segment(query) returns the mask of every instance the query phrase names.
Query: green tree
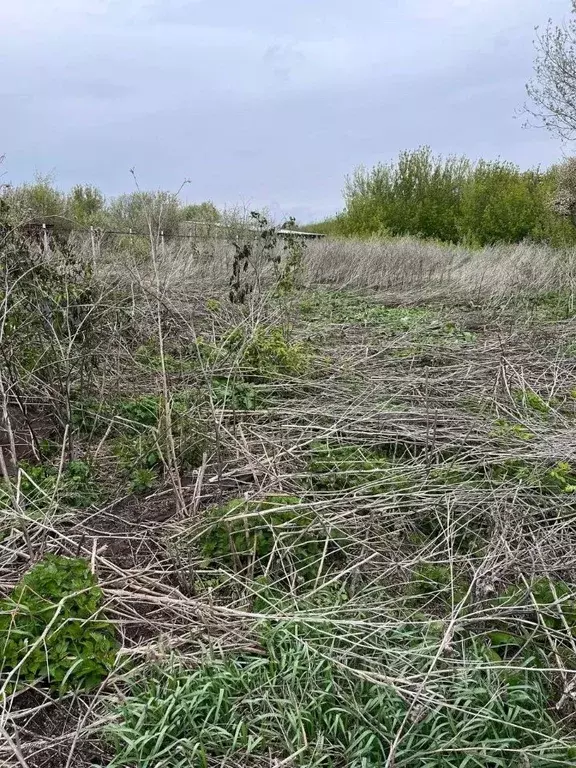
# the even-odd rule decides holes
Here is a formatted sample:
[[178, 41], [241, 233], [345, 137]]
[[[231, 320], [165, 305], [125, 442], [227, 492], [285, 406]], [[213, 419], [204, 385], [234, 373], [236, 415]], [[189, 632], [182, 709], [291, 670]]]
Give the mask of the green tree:
[[182, 210], [177, 195], [164, 191], [137, 191], [132, 193], [121, 195], [111, 200], [107, 209], [107, 215], [110, 225], [119, 230], [131, 230], [148, 235], [149, 227], [155, 237], [162, 230], [167, 236], [177, 234], [182, 216]]
[[[316, 231], [354, 236], [386, 235], [393, 236], [407, 235], [480, 246], [501, 242], [520, 242], [526, 239], [548, 242], [553, 245], [566, 245], [576, 243], [576, 233], [558, 213], [566, 217], [567, 188], [573, 183], [572, 197], [576, 200], [576, 187], [566, 165], [543, 172], [539, 169], [523, 171], [513, 164], [502, 161], [481, 161], [474, 163], [464, 157], [443, 158], [432, 154], [428, 146], [413, 151], [402, 152], [396, 162], [376, 165], [373, 169], [358, 168], [347, 181], [344, 194], [346, 207], [343, 213], [317, 226]], [[573, 209], [576, 217], [576, 201]]]
[[9, 202], [13, 210], [24, 220], [31, 222], [53, 224], [66, 218], [66, 196], [54, 186], [53, 181], [49, 176], [38, 175], [33, 183], [12, 187], [8, 193]]
[[103, 222], [105, 206], [105, 199], [103, 195], [97, 187], [86, 184], [80, 184], [74, 186], [67, 197], [67, 207], [70, 218], [76, 223], [84, 226], [95, 225]]
[[461, 188], [469, 173], [470, 163], [466, 158], [434, 156], [429, 147], [422, 147], [414, 151], [403, 151], [396, 162], [378, 165], [370, 171], [360, 167], [347, 181], [345, 191], [346, 210], [345, 215], [346, 220], [345, 229], [364, 234], [387, 232], [393, 235], [413, 235], [450, 241], [458, 240], [458, 222]]
[[510, 163], [479, 161], [463, 188], [460, 215], [460, 233], [463, 239], [478, 245], [483, 245], [500, 242], [518, 242], [529, 238], [538, 239], [543, 230], [544, 220], [549, 214], [543, 196], [543, 177], [539, 171], [522, 173], [518, 167]]
[[222, 217], [220, 212], [211, 201], [207, 201], [197, 204], [189, 204], [182, 207], [181, 212], [182, 221], [199, 222], [211, 222], [215, 223], [220, 221]]

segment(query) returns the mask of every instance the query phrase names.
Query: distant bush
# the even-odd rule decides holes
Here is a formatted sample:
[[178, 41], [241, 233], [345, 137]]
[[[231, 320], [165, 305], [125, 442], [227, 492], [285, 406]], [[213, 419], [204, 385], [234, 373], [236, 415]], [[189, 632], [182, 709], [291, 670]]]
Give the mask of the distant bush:
[[[36, 227], [46, 224], [52, 232], [68, 234], [73, 229], [93, 226], [111, 230], [127, 231], [131, 229], [136, 233], [148, 235], [150, 225], [155, 236], [162, 231], [167, 237], [178, 234], [181, 223], [192, 220], [213, 223], [221, 221], [221, 213], [212, 202], [183, 205], [176, 194], [164, 190], [151, 191], [139, 190], [109, 199], [95, 186], [90, 184], [76, 184], [67, 193], [58, 188], [51, 177], [39, 175], [31, 182], [15, 186], [9, 185], [0, 188], [2, 193], [0, 201], [0, 226], [5, 223], [11, 226], [26, 225]], [[130, 240], [130, 246], [134, 247], [134, 242]]]
[[556, 245], [576, 243], [576, 231], [558, 202], [558, 189], [565, 187], [567, 173], [555, 167], [544, 172], [539, 170], [522, 171], [514, 164], [502, 161], [482, 161], [475, 163], [464, 157], [436, 157], [427, 146], [413, 151], [402, 152], [396, 162], [377, 165], [371, 169], [359, 168], [347, 180], [345, 190], [345, 209], [343, 213], [312, 228], [329, 234], [362, 236], [379, 235], [401, 236], [408, 235], [454, 243], [461, 242], [479, 247], [500, 242], [519, 242], [527, 239]]
[[221, 213], [211, 201], [207, 201], [199, 204], [189, 204], [184, 206], [181, 210], [182, 217], [184, 221], [209, 222], [215, 223], [220, 221], [222, 217]]
[[192, 220], [213, 223], [219, 221], [221, 212], [210, 202], [183, 206], [177, 195], [173, 193], [160, 190], [158, 191], [139, 191], [118, 196], [110, 201], [106, 208], [106, 223], [108, 227], [122, 231], [132, 230], [141, 233], [148, 233], [150, 227], [154, 236], [162, 232], [168, 237], [173, 236], [179, 233], [181, 223]]
[[67, 210], [69, 215], [74, 222], [83, 226], [96, 225], [102, 225], [105, 220], [105, 209], [106, 203], [105, 198], [98, 188], [87, 184], [80, 184], [74, 186], [67, 197]]
[[132, 229], [136, 232], [147, 233], [150, 227], [154, 236], [163, 231], [166, 235], [177, 234], [181, 218], [180, 204], [177, 196], [171, 193], [162, 191], [150, 192], [138, 191], [128, 194], [124, 194], [112, 199], [108, 207], [107, 216], [110, 225], [119, 230], [124, 231]]
[[68, 216], [66, 195], [54, 186], [50, 177], [38, 175], [33, 182], [14, 187], [7, 187], [2, 197], [4, 214], [2, 218], [11, 226], [39, 228], [44, 223], [56, 232], [68, 232], [71, 227]]

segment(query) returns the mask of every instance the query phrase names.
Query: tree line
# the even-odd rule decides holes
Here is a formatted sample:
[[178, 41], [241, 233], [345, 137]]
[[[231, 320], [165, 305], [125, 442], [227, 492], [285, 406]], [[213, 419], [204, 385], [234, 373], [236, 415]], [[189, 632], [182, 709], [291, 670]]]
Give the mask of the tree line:
[[317, 225], [316, 229], [325, 233], [352, 236], [413, 236], [472, 246], [482, 246], [500, 242], [511, 243], [529, 240], [559, 245], [576, 244], [576, 229], [572, 224], [576, 207], [568, 205], [567, 201], [576, 200], [574, 179], [576, 174], [570, 160], [546, 170], [536, 169], [524, 171], [514, 164], [503, 161], [472, 161], [465, 157], [435, 155], [428, 146], [402, 152], [396, 161], [378, 164], [370, 169], [360, 167], [347, 179], [344, 194], [345, 206], [342, 213]]
[[[393, 236], [410, 235], [475, 246], [531, 240], [558, 246], [576, 245], [576, 157], [569, 158], [548, 169], [537, 168], [526, 171], [507, 161], [471, 161], [465, 157], [443, 157], [434, 155], [428, 146], [412, 151], [402, 152], [397, 160], [367, 169], [361, 166], [347, 179], [344, 194], [344, 210], [336, 216], [308, 227], [322, 233], [355, 236]], [[557, 138], [571, 142], [576, 141], [576, 0], [567, 0], [568, 18], [559, 24], [551, 20], [543, 29], [536, 31], [534, 73], [527, 86], [528, 101], [524, 108], [528, 121], [546, 129]]]
[[114, 231], [130, 231], [148, 233], [150, 225], [153, 232], [163, 231], [167, 236], [177, 234], [182, 223], [186, 221], [217, 222], [221, 220], [222, 214], [211, 201], [197, 204], [184, 204], [175, 193], [163, 191], [136, 191], [107, 199], [97, 187], [89, 184], [77, 184], [68, 193], [58, 189], [49, 177], [37, 177], [34, 182], [17, 186], [5, 185], [0, 189], [0, 218], [13, 225], [47, 225], [56, 230], [64, 232], [68, 230], [94, 227]]

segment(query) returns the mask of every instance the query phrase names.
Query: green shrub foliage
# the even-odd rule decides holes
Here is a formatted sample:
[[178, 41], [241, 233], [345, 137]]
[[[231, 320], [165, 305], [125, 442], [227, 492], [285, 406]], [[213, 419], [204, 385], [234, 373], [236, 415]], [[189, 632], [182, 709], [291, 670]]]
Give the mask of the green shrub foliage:
[[251, 501], [237, 499], [210, 511], [203, 531], [197, 540], [203, 558], [210, 563], [237, 570], [253, 568], [258, 575], [273, 570], [281, 574], [296, 573], [301, 576], [313, 578], [321, 566], [327, 538], [330, 545], [328, 557], [324, 557], [324, 563], [331, 562], [331, 556], [337, 552], [336, 541], [340, 535], [338, 531], [325, 525], [296, 497], [284, 496], [271, 496], [263, 500]]
[[501, 161], [480, 161], [475, 163], [464, 157], [436, 157], [427, 146], [413, 151], [403, 151], [395, 162], [381, 163], [370, 169], [360, 167], [347, 180], [344, 193], [345, 207], [343, 213], [316, 228], [327, 233], [360, 236], [381, 235], [402, 236], [407, 235], [478, 246], [502, 242], [519, 242], [526, 239], [548, 242], [553, 245], [573, 244], [576, 240], [576, 231], [568, 219], [559, 215], [552, 204], [558, 188], [558, 168], [523, 171], [512, 163]]
[[0, 603], [0, 653], [3, 674], [11, 674], [11, 685], [33, 684], [40, 681], [61, 692], [79, 689], [87, 690], [99, 685], [113, 667], [117, 648], [114, 626], [100, 615], [103, 599], [102, 591], [86, 560], [48, 555], [26, 574], [7, 599]]

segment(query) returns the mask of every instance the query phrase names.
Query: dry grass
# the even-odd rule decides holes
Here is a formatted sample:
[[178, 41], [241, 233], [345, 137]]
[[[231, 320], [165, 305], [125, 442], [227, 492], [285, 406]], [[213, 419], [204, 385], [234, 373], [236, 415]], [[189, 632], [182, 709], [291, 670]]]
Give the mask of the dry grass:
[[[119, 710], [140, 674], [163, 679], [158, 667], [184, 676], [226, 658], [231, 661], [218, 685], [240, 701], [246, 719], [281, 718], [266, 734], [267, 744], [247, 757], [232, 749], [226, 735], [213, 736], [206, 765], [362, 765], [411, 766], [470, 765], [565, 765], [574, 713], [576, 654], [571, 594], [540, 604], [528, 587], [536, 581], [576, 586], [576, 505], [571, 466], [557, 483], [548, 475], [564, 462], [576, 466], [576, 369], [573, 362], [576, 320], [548, 299], [527, 308], [518, 295], [572, 291], [573, 256], [527, 245], [475, 252], [404, 240], [386, 243], [314, 242], [306, 251], [306, 281], [338, 289], [336, 297], [308, 290], [278, 302], [264, 291], [240, 310], [225, 303], [231, 255], [171, 246], [149, 258], [108, 258], [97, 278], [99, 305], [105, 308], [98, 347], [99, 363], [85, 391], [100, 405], [135, 392], [161, 397], [160, 421], [150, 430], [162, 455], [157, 483], [135, 497], [123, 483], [109, 441], [114, 433], [80, 434], [72, 422], [66, 426], [53, 461], [64, 483], [70, 430], [74, 433], [75, 452], [93, 461], [108, 497], [83, 509], [61, 505], [57, 486], [44, 499], [26, 500], [22, 474], [10, 476], [10, 502], [4, 506], [0, 544], [0, 591], [6, 595], [25, 571], [48, 551], [87, 558], [103, 586], [107, 611], [122, 641], [115, 670], [98, 690], [52, 699], [41, 684], [13, 692], [4, 682], [0, 725], [7, 738], [0, 751], [2, 765], [39, 766], [113, 765], [114, 745], [102, 737], [102, 726], [124, 727]], [[291, 565], [294, 543], [284, 530], [273, 531], [274, 546], [264, 567], [257, 556], [230, 564], [206, 561], [194, 543], [210, 509], [233, 498], [260, 499], [270, 495], [295, 497], [307, 521], [307, 532], [323, 544], [307, 585]], [[258, 328], [288, 327], [291, 341], [305, 341], [313, 350], [313, 364], [304, 372], [268, 371], [268, 381], [244, 375], [253, 403], [219, 397], [216, 382], [240, 380], [239, 362]], [[326, 693], [315, 673], [326, 662], [356, 737], [340, 753], [328, 734], [336, 721], [312, 705]], [[202, 427], [208, 440], [194, 466], [182, 466], [176, 412], [167, 408], [183, 392], [195, 392], [185, 416]], [[169, 713], [161, 731], [150, 732], [168, 751], [161, 761], [127, 752], [118, 766], [194, 765], [175, 748], [183, 739]], [[309, 463], [320, 448], [358, 447], [370, 459], [351, 466], [334, 464], [325, 476]], [[253, 670], [275, 649], [261, 628], [276, 628], [293, 668], [268, 678]], [[505, 701], [511, 670], [521, 675], [539, 710], [512, 716]], [[199, 356], [199, 337], [222, 352], [229, 329], [242, 328], [247, 340], [231, 355]], [[496, 629], [517, 633], [522, 641], [497, 660], [486, 655]], [[4, 412], [12, 415], [25, 394], [3, 380]], [[504, 607], [495, 600], [514, 584], [523, 589], [524, 603]], [[199, 702], [185, 685], [175, 709], [185, 718]], [[233, 664], [243, 663], [254, 688], [240, 697]], [[25, 384], [32, 398], [48, 392], [38, 370]], [[483, 703], [471, 689], [486, 683], [489, 669], [493, 686]], [[394, 713], [387, 725], [365, 719], [372, 705], [377, 713]], [[345, 531], [331, 560], [329, 530]], [[63, 359], [75, 354], [78, 335], [61, 346]], [[436, 297], [421, 315], [409, 307], [427, 297]], [[142, 362], [139, 347], [154, 342], [154, 356]], [[212, 711], [206, 722], [234, 728], [234, 717], [225, 723]], [[444, 723], [437, 736], [426, 736], [426, 722]], [[383, 293], [360, 297], [349, 288], [376, 288]], [[258, 571], [263, 568], [269, 577], [263, 603]], [[364, 744], [358, 722], [374, 737]], [[222, 302], [212, 310], [205, 305], [210, 296]], [[314, 311], [301, 312], [303, 297]], [[527, 659], [537, 646], [537, 664]], [[461, 304], [476, 299], [474, 310]]]
[[407, 238], [358, 241], [351, 239], [327, 239], [310, 243], [307, 252], [308, 277], [311, 283], [328, 283], [343, 287], [410, 290], [429, 292], [449, 292], [455, 290], [463, 296], [499, 296], [527, 291], [536, 293], [546, 291], [569, 290], [573, 287], [576, 265], [573, 251], [556, 250], [540, 244], [524, 244], [487, 247], [480, 250], [471, 250], [461, 246], [450, 246]]
[[[463, 298], [487, 298], [560, 291], [573, 291], [576, 279], [576, 261], [573, 249], [554, 249], [542, 244], [499, 245], [478, 249], [447, 245], [405, 237], [386, 240], [325, 239], [307, 242], [305, 253], [305, 279], [308, 285], [331, 285], [341, 288], [391, 290], [414, 293], [426, 298], [449, 295], [455, 291]], [[158, 257], [164, 282], [173, 290], [184, 289], [204, 294], [221, 292], [228, 283], [234, 252], [232, 245], [224, 240], [199, 241], [175, 240], [158, 249]], [[131, 272], [145, 279], [150, 269], [149, 258], [134, 259], [128, 250], [122, 264], [132, 264]], [[118, 259], [112, 241], [104, 254], [112, 272], [117, 273]], [[85, 241], [81, 247], [87, 254], [89, 250]]]

